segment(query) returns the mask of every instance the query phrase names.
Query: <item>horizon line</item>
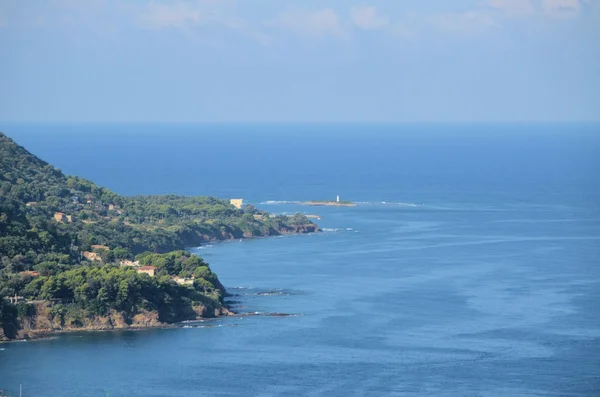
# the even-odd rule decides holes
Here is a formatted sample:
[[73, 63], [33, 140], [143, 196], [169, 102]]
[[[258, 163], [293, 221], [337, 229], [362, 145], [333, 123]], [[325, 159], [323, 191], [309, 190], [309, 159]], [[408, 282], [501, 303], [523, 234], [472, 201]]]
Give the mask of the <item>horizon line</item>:
[[23, 124], [40, 125], [38, 124], [77, 125], [87, 124], [104, 125], [130, 124], [133, 125], [391, 125], [464, 125], [473, 125], [526, 124], [600, 124], [600, 119], [598, 120], [552, 120], [548, 121], [538, 120], [516, 121], [6, 121], [0, 120], [0, 127], [4, 124], [10, 125]]

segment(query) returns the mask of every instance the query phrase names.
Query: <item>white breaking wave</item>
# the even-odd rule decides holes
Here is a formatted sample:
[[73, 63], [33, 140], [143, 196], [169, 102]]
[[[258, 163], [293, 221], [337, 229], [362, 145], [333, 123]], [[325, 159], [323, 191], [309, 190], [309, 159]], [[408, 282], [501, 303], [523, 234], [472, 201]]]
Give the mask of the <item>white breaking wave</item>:
[[356, 202], [356, 204], [363, 205], [393, 205], [409, 207], [419, 207], [425, 205], [423, 204], [419, 204], [400, 202], [393, 202], [382, 201], [378, 202]]
[[401, 202], [388, 202], [382, 201], [381, 204], [386, 205], [395, 205], [409, 207], [418, 207], [424, 205], [422, 204], [417, 204]]
[[269, 205], [282, 204], [298, 204], [302, 202], [298, 201], [288, 201], [272, 200], [268, 200], [270, 201], [266, 201], [259, 203], [265, 205], [265, 204]]
[[[419, 204], [403, 202], [393, 202], [381, 201], [377, 202], [367, 201], [357, 201], [356, 204], [361, 205], [394, 205], [408, 207], [420, 207], [425, 205], [423, 204]], [[269, 200], [267, 201], [260, 202], [260, 204], [265, 205], [272, 205], [293, 204], [302, 204], [302, 201], [292, 200]]]
[[331, 232], [348, 231], [354, 231], [354, 229], [352, 228], [323, 228], [322, 231], [325, 232]]

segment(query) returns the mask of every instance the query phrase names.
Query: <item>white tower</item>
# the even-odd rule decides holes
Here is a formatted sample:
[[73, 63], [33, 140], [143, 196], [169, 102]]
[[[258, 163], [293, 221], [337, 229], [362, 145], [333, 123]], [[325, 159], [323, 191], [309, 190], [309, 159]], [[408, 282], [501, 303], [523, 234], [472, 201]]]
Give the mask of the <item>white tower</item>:
[[340, 201], [340, 197], [341, 196], [337, 195], [337, 200], [338, 204]]

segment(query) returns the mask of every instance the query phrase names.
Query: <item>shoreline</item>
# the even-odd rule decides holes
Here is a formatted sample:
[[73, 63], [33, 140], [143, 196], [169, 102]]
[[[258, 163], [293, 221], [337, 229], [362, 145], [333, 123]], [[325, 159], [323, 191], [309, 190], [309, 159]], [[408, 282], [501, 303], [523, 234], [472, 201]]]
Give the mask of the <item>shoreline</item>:
[[31, 342], [49, 340], [55, 339], [62, 335], [76, 334], [79, 333], [85, 334], [92, 333], [103, 333], [125, 331], [130, 331], [135, 332], [156, 329], [166, 329], [181, 328], [176, 324], [169, 324], [166, 323], [158, 325], [149, 325], [137, 327], [127, 327], [107, 328], [89, 329], [81, 328], [45, 331], [28, 331], [26, 338], [4, 340], [0, 340], [0, 344], [6, 344], [24, 342]]
[[[152, 321], [143, 323], [137, 323], [121, 325], [97, 326], [57, 328], [56, 329], [48, 328], [20, 330], [17, 338], [4, 340], [0, 340], [0, 344], [5, 343], [23, 342], [50, 339], [55, 338], [63, 334], [88, 333], [98, 332], [133, 331], [138, 331], [154, 329], [163, 329], [180, 328], [185, 321], [198, 321], [215, 320], [219, 318], [223, 318], [236, 315], [227, 307], [222, 307], [215, 313], [214, 317], [205, 317], [199, 316], [178, 322], [172, 323], [168, 323], [156, 321]], [[157, 312], [148, 312], [157, 315]]]
[[198, 326], [190, 325], [191, 323], [204, 322], [210, 322], [225, 318], [264, 317], [294, 317], [302, 314], [297, 314], [273, 312], [246, 312], [238, 313], [228, 310], [227, 314], [219, 315], [215, 317], [200, 317], [171, 324], [167, 323], [163, 323], [151, 325], [124, 327], [100, 328], [87, 329], [85, 328], [61, 329], [49, 331], [28, 331], [26, 338], [4, 340], [0, 340], [0, 345], [5, 344], [52, 340], [64, 335], [99, 333], [105, 333], [126, 331], [137, 332], [161, 329], [205, 328], [211, 327], [210, 325]]
[[299, 236], [310, 235], [314, 234], [323, 233], [323, 230], [318, 227], [314, 231], [308, 232], [295, 232], [283, 233], [272, 235], [249, 236], [245, 236], [238, 238], [219, 239], [207, 240], [202, 242], [198, 245], [190, 246], [185, 247], [184, 250], [188, 251], [200, 248], [209, 244], [223, 244], [232, 243], [236, 241], [247, 240], [249, 241], [256, 240], [274, 238], [289, 236]]
[[[238, 313], [231, 310], [228, 305], [223, 307], [224, 314], [219, 314], [214, 317], [199, 317], [175, 323], [166, 323], [148, 324], [141, 326], [113, 327], [95, 328], [79, 328], [48, 330], [21, 330], [25, 336], [24, 338], [7, 339], [7, 340], [0, 339], [0, 345], [3, 344], [33, 341], [51, 340], [65, 334], [88, 333], [96, 333], [127, 331], [140, 331], [158, 329], [168, 329], [185, 328], [189, 323], [215, 320], [230, 317], [242, 317], [257, 316], [282, 317], [295, 316], [295, 314], [279, 313], [246, 312]], [[251, 236], [245, 236], [240, 239], [246, 240], [263, 239], [289, 235], [307, 235], [323, 231], [317, 227], [315, 232], [297, 232], [281, 233], [277, 235]], [[238, 238], [231, 238], [229, 239], [216, 239], [207, 241], [196, 247], [186, 247], [185, 250], [191, 252], [205, 244], [234, 242]], [[232, 295], [225, 290], [225, 297]]]

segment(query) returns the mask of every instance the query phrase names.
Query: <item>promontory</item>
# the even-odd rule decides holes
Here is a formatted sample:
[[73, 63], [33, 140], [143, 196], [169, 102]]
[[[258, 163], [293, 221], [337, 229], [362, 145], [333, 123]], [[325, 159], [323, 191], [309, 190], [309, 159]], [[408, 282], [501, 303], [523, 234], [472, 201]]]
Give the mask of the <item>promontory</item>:
[[227, 293], [217, 276], [203, 259], [188, 252], [185, 248], [212, 241], [319, 231], [318, 227], [303, 215], [275, 216], [250, 205], [237, 209], [229, 201], [213, 197], [161, 196], [122, 196], [82, 178], [65, 175], [58, 169], [33, 155], [0, 132], [0, 341], [26, 338], [59, 331], [92, 330], [161, 326], [185, 320], [230, 314], [224, 299]]

